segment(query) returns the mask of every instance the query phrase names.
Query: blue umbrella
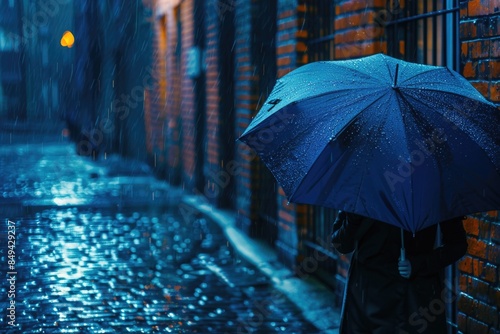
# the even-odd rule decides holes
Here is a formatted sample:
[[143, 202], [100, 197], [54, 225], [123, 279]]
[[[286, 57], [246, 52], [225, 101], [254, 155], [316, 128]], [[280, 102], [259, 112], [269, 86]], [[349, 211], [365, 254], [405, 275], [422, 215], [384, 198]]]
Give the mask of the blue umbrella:
[[468, 214], [500, 209], [500, 111], [483, 97], [468, 81], [450, 69], [406, 62], [380, 54], [353, 60], [315, 62], [300, 67], [279, 79], [266, 102], [239, 139], [253, 148], [281, 185], [290, 202], [319, 205], [354, 213], [386, 222], [414, 233], [441, 221]]

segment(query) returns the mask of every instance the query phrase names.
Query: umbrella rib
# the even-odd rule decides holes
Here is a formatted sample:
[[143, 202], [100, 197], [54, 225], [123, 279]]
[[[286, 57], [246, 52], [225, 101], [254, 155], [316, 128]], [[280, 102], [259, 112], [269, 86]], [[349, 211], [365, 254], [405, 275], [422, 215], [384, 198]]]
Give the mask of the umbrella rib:
[[[389, 113], [385, 113], [385, 117], [379, 119], [381, 119], [381, 120], [376, 132], [375, 133], [381, 134], [381, 130], [384, 126], [386, 123], [389, 116]], [[369, 150], [370, 154], [367, 158], [369, 158], [366, 160], [372, 160], [374, 157], [375, 149], [373, 149], [373, 145], [374, 147], [378, 141], [379, 140], [372, 140], [368, 142], [372, 144]], [[362, 178], [359, 184], [358, 192], [357, 195], [357, 199], [355, 207], [356, 207], [360, 197], [359, 195], [361, 192], [362, 186], [366, 177], [365, 178], [366, 172], [362, 173]], [[382, 99], [383, 96], [382, 96], [378, 99]], [[366, 164], [367, 165], [371, 165], [367, 162]], [[366, 171], [366, 168], [362, 170]]]
[[[410, 109], [413, 109], [411, 105], [403, 95], [400, 90], [397, 90], [396, 97], [397, 100], [399, 105], [399, 110], [404, 110], [401, 104], [403, 103], [407, 104]], [[408, 154], [410, 151], [410, 147], [408, 137], [406, 136], [406, 132], [403, 132], [405, 144], [405, 146]], [[404, 116], [400, 114], [403, 124], [403, 128], [407, 130], [407, 121]], [[408, 183], [409, 181], [410, 185], [409, 189], [413, 189], [413, 174], [411, 174], [410, 173]], [[414, 202], [413, 191], [411, 191], [411, 200], [412, 204]], [[410, 226], [406, 226], [407, 229], [412, 230]], [[413, 211], [411, 215], [412, 217], [413, 215]], [[398, 98], [398, 96], [400, 97], [402, 98]], [[403, 224], [403, 222], [400, 223]]]
[[[419, 90], [431, 92], [437, 92], [435, 93], [444, 94], [442, 93], [453, 95], [463, 99], [464, 95], [451, 91], [446, 91], [439, 89], [424, 87], [413, 87], [403, 86], [405, 87], [400, 87], [401, 90], [414, 90], [418, 91]], [[488, 104], [488, 100], [482, 101], [474, 97], [466, 96], [465, 97], [472, 99], [481, 103]]]
[[[405, 77], [404, 80], [400, 80], [399, 82], [400, 84], [409, 80], [413, 79], [417, 77], [428, 73], [429, 72], [439, 70], [443, 68], [439, 67], [432, 67], [434, 68], [430, 68], [425, 71], [423, 71], [419, 72], [412, 76]], [[431, 66], [429, 65], [424, 65], [427, 66]]]
[[[335, 65], [344, 68], [350, 70], [354, 72], [359, 73], [364, 76], [377, 80], [379, 82], [385, 83], [388, 81], [380, 80], [382, 79], [378, 76], [372, 76], [368, 75], [364, 72], [360, 70], [347, 66], [339, 63]], [[358, 87], [355, 87], [355, 89], [359, 89], [359, 85]]]

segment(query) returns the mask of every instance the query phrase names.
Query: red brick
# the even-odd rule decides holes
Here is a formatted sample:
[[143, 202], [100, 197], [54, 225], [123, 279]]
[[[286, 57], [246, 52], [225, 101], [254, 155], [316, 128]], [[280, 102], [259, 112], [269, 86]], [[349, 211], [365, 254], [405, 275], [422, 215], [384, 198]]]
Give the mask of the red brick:
[[490, 29], [489, 36], [499, 36], [500, 34], [500, 16], [498, 15], [494, 16], [489, 18], [490, 22], [489, 27]]
[[469, 274], [473, 274], [473, 259], [469, 256], [465, 255], [458, 263], [458, 269], [462, 272]]
[[280, 78], [287, 74], [293, 70], [293, 68], [281, 68], [279, 69], [278, 70], [277, 77]]
[[488, 303], [490, 300], [489, 289], [490, 291], [489, 283], [485, 281], [473, 277], [469, 277], [469, 279], [467, 293], [477, 299], [484, 302]]
[[493, 30], [490, 24], [490, 20], [489, 17], [485, 16], [475, 20], [476, 29], [477, 33], [477, 38], [483, 38], [492, 36]]
[[464, 313], [470, 316], [475, 314], [475, 305], [477, 302], [470, 296], [465, 294], [461, 294], [458, 296], [457, 303], [457, 307], [459, 311]]
[[474, 59], [480, 59], [489, 57], [490, 53], [490, 44], [489, 40], [481, 40], [483, 41], [478, 41], [470, 42], [471, 52], [471, 58]]
[[277, 65], [279, 66], [290, 65], [291, 63], [291, 58], [287, 56], [285, 57], [279, 57], [277, 61]]
[[294, 28], [297, 26], [297, 20], [295, 19], [293, 20], [287, 20], [283, 22], [279, 22], [278, 25], [279, 27], [277, 28], [281, 31], [289, 29]]
[[309, 58], [307, 53], [305, 53], [303, 54], [298, 56], [297, 59], [297, 66], [301, 66], [306, 64], [309, 63]]
[[307, 30], [304, 29], [300, 30], [301, 29], [297, 30], [296, 34], [294, 35], [298, 38], [308, 38], [308, 34], [309, 35]]
[[468, 4], [466, 2], [460, 1], [459, 4], [459, 10], [460, 8], [459, 15], [461, 20], [468, 18]]
[[348, 20], [348, 18], [339, 18], [335, 20], [334, 25], [335, 30], [337, 31], [345, 29], [348, 27], [349, 27]]
[[498, 39], [494, 39], [490, 40], [490, 54], [491, 58], [500, 58], [500, 38], [496, 38]]
[[[489, 0], [470, 0], [468, 3], [468, 13], [469, 17], [479, 16], [486, 15], [489, 13]], [[492, 1], [497, 1], [495, 0], [491, 0]]]
[[460, 39], [463, 40], [468, 39], [472, 39], [476, 38], [477, 35], [477, 31], [476, 26], [474, 21], [465, 21], [460, 23]]
[[345, 13], [357, 11], [366, 9], [367, 3], [368, 2], [363, 1], [359, 1], [353, 0], [342, 3], [339, 7], [340, 7], [340, 13]]
[[489, 240], [490, 238], [491, 227], [491, 223], [485, 220], [481, 220], [483, 219], [479, 220], [479, 239], [485, 240]]
[[498, 245], [500, 245], [500, 222], [493, 222], [491, 225], [491, 232], [490, 236], [491, 238], [490, 240]]
[[459, 280], [457, 290], [460, 292], [468, 293], [468, 288], [471, 284], [472, 280], [472, 277], [464, 274], [460, 275], [459, 276]]
[[497, 281], [497, 266], [490, 264], [486, 264], [484, 267], [483, 272], [481, 276], [484, 277], [484, 280], [489, 282], [492, 283], [496, 283]]
[[293, 10], [287, 10], [279, 13], [278, 17], [280, 20], [283, 19], [293, 17], [295, 16], [295, 11]]
[[469, 237], [468, 240], [468, 253], [473, 256], [475, 256], [481, 258], [485, 258], [486, 256], [486, 246], [487, 246], [485, 242], [481, 240], [479, 240], [473, 237]]
[[294, 34], [291, 33], [293, 32], [283, 32], [283, 31], [278, 34], [278, 42], [290, 41], [290, 40], [294, 39]]
[[478, 302], [477, 304], [476, 317], [478, 320], [489, 326], [494, 325], [495, 327], [498, 323], [498, 314], [495, 309], [491, 306], [482, 302]]
[[487, 98], [489, 94], [489, 91], [488, 82], [481, 81], [477, 81], [475, 82], [471, 82], [471, 83], [481, 94]]
[[472, 263], [472, 267], [473, 275], [476, 277], [482, 277], [482, 276], [484, 272], [484, 262], [477, 259], [473, 259]]
[[467, 329], [464, 333], [484, 334], [488, 334], [488, 326], [485, 324], [474, 319], [469, 317], [467, 321]]
[[464, 60], [468, 60], [470, 56], [470, 46], [468, 42], [462, 42], [461, 45], [461, 58]]
[[280, 55], [287, 54], [291, 53], [295, 51], [295, 47], [294, 44], [290, 44], [286, 45], [281, 45], [277, 47], [277, 54]]
[[494, 220], [498, 220], [499, 216], [499, 211], [488, 211], [487, 213], [486, 211], [486, 216], [491, 219]]
[[[479, 234], [479, 220], [476, 218], [471, 217], [467, 217], [467, 218], [464, 222], [464, 227], [468, 235], [476, 236], [476, 238]], [[464, 77], [465, 75], [465, 68], [464, 70]]]
[[284, 225], [293, 224], [295, 220], [295, 216], [290, 213], [289, 211], [284, 211], [286, 210], [282, 209], [280, 210], [279, 211], [279, 217], [282, 222], [281, 224], [286, 223], [288, 223]]
[[489, 61], [487, 60], [481, 60], [483, 61], [479, 61], [477, 66], [478, 74], [478, 79], [483, 79], [485, 80], [489, 79], [489, 69], [490, 71], [489, 65]]
[[500, 2], [497, 1], [499, 0], [490, 0], [490, 4], [489, 13], [492, 14], [498, 14], [500, 11]]
[[490, 100], [494, 102], [500, 102], [500, 82], [493, 82], [490, 87]]
[[458, 312], [457, 318], [457, 322], [458, 328], [460, 331], [460, 332], [465, 333], [467, 328], [467, 315], [461, 312]]
[[297, 42], [296, 46], [296, 50], [299, 52], [306, 52], [307, 50], [307, 45], [303, 42]]
[[494, 305], [500, 310], [500, 288], [492, 288], [492, 298], [495, 303]]

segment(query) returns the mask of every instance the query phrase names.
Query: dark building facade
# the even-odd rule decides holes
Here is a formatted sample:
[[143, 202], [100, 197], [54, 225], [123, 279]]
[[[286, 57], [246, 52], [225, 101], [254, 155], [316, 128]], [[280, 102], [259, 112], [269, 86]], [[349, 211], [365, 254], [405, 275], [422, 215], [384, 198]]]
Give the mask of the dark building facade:
[[25, 51], [25, 45], [22, 41], [23, 37], [23, 23], [21, 19], [23, 16], [23, 2], [2, 1], [2, 10], [0, 14], [0, 115], [4, 118], [14, 120], [17, 118], [22, 120], [27, 118], [26, 103], [26, 90], [25, 69], [22, 65], [22, 61]]
[[[208, 0], [160, 1], [153, 2], [155, 38], [154, 51], [155, 75], [163, 81], [149, 97], [146, 124], [148, 136], [148, 153], [161, 170], [165, 178], [191, 192], [202, 195], [219, 207], [237, 212], [239, 227], [252, 236], [264, 239], [275, 248], [283, 262], [294, 268], [299, 276], [316, 275], [337, 291], [337, 304], [342, 298], [349, 258], [333, 252], [328, 241], [335, 210], [289, 203], [272, 176], [248, 147], [234, 140], [242, 133], [267, 97], [276, 79], [296, 68], [311, 61], [349, 59], [381, 52], [409, 61], [450, 67], [463, 74], [490, 101], [500, 104], [498, 63], [499, 59], [499, 30], [500, 8], [494, 1], [396, 1], [374, 0], [369, 1], [279, 0]], [[449, 302], [437, 311], [447, 313], [451, 332], [474, 333], [492, 333], [499, 330], [499, 220], [497, 211], [468, 217], [466, 223], [469, 245], [468, 255], [456, 266], [448, 268], [444, 274], [450, 287], [446, 292]]]

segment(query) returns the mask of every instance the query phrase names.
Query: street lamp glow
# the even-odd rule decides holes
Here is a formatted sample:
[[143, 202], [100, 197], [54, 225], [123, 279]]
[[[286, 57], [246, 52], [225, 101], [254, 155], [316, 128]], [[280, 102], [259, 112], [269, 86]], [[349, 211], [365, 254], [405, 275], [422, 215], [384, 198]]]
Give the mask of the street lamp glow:
[[62, 37], [60, 42], [61, 46], [71, 48], [73, 45], [75, 40], [74, 35], [70, 32], [72, 31], [65, 31]]

